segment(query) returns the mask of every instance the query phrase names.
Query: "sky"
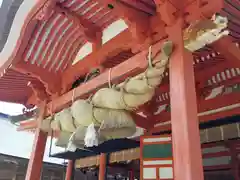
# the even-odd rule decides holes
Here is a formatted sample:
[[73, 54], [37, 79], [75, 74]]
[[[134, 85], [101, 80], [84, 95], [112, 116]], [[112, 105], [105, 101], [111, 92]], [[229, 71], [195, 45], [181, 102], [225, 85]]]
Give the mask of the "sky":
[[[29, 158], [32, 150], [32, 147], [34, 139], [34, 134], [29, 132], [19, 132], [15, 129], [18, 128], [5, 120], [1, 119], [0, 120], [0, 153], [8, 154], [9, 155], [21, 157], [25, 158]], [[16, 115], [21, 113], [23, 106], [21, 105], [2, 102], [0, 102], [0, 112], [12, 115]], [[50, 140], [49, 138], [48, 140], [45, 151], [44, 160], [45, 162], [58, 163], [56, 164], [63, 163], [62, 159], [49, 158]], [[52, 153], [63, 151], [63, 149], [56, 147], [53, 142]]]

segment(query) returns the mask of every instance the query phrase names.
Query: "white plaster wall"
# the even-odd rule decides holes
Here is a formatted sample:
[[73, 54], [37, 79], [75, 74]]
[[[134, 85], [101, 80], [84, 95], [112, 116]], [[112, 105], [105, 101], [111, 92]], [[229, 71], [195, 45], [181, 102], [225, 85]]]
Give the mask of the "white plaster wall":
[[[128, 28], [128, 27], [124, 21], [124, 20], [121, 19], [114, 22], [106, 28], [103, 30], [102, 43], [104, 44], [123, 31]], [[81, 60], [85, 57], [92, 52], [92, 44], [88, 42], [80, 49], [73, 63], [74, 64]]]
[[127, 25], [124, 21], [125, 20], [119, 19], [121, 20], [118, 20], [114, 22], [106, 28], [105, 29], [103, 32], [103, 34], [102, 41], [104, 45], [107, 41], [108, 41], [112, 39], [114, 37], [129, 27]]

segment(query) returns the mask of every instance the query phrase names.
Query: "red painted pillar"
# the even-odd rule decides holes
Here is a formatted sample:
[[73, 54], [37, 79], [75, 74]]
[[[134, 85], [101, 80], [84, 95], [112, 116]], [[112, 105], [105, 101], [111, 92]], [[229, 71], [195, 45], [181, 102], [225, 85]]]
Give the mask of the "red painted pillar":
[[135, 179], [134, 174], [134, 170], [130, 170], [129, 173], [129, 180], [134, 180]]
[[200, 143], [199, 128], [199, 122], [197, 116], [197, 105], [194, 75], [193, 63], [193, 59], [192, 54], [185, 49], [183, 43], [182, 24], [182, 20], [180, 18], [172, 27], [167, 28], [171, 41], [172, 39], [175, 45], [173, 54], [170, 61], [170, 84], [171, 106], [171, 113], [172, 135], [173, 150], [174, 168], [174, 180], [204, 180], [203, 171], [201, 149]]
[[96, 38], [92, 43], [92, 50], [93, 52], [97, 51], [101, 48], [102, 44], [102, 32], [96, 32]]
[[29, 162], [26, 176], [25, 180], [36, 180], [40, 179], [41, 176], [42, 162], [45, 150], [46, 141], [47, 139], [47, 135], [46, 133], [41, 131], [40, 129], [36, 129], [35, 138], [34, 142], [33, 149]]
[[[25, 180], [39, 180], [41, 176], [42, 163], [46, 145], [47, 137], [48, 136], [47, 133], [43, 132], [38, 127], [35, 132], [35, 136], [32, 153], [30, 158], [27, 171]], [[45, 112], [45, 103], [43, 103], [40, 108], [40, 113], [38, 119], [38, 121], [41, 121], [43, 119]]]
[[72, 175], [73, 171], [72, 173], [74, 167], [74, 163], [71, 159], [68, 163], [66, 174], [65, 180], [72, 180]]
[[106, 154], [102, 153], [100, 156], [99, 172], [99, 180], [105, 180], [106, 166], [107, 159]]

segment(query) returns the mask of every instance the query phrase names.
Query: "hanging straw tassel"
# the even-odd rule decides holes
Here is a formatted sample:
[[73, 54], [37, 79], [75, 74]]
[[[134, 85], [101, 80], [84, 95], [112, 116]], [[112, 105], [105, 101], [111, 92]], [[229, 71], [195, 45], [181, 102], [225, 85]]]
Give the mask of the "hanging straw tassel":
[[84, 140], [86, 148], [87, 147], [89, 147], [98, 146], [99, 142], [98, 141], [98, 134], [94, 126], [94, 123], [93, 123], [89, 125], [86, 132]]
[[71, 137], [70, 137], [68, 142], [67, 149], [69, 151], [74, 152], [78, 149], [77, 148], [73, 141], [75, 135], [75, 131], [74, 133], [72, 133]]

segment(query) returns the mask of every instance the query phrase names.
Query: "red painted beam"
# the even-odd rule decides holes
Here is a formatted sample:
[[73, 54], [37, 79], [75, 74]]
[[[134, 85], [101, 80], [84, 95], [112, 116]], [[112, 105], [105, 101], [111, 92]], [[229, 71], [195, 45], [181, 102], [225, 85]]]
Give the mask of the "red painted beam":
[[26, 47], [27, 47], [29, 41], [32, 35], [32, 33], [31, 33], [34, 29], [37, 23], [38, 23], [37, 20], [40, 14], [41, 16], [46, 14], [42, 11], [42, 8], [47, 7], [48, 9], [49, 5], [49, 1], [47, 0], [40, 0], [42, 1], [37, 1], [36, 4], [33, 9], [29, 12], [27, 17], [26, 17], [24, 25], [21, 28], [21, 32], [25, 32], [23, 33], [21, 33], [19, 38], [16, 44], [14, 44], [15, 47], [10, 57], [7, 57], [7, 58], [3, 64], [1, 64], [0, 71], [0, 73], [2, 73], [13, 64], [17, 63], [18, 61], [22, 59], [22, 56]]
[[216, 109], [235, 104], [239, 103], [240, 95], [240, 93], [236, 92], [232, 92], [234, 93], [220, 95], [215, 98], [207, 100], [202, 100], [198, 102], [198, 112], [203, 112]]
[[225, 57], [225, 59], [235, 67], [240, 67], [240, 49], [236, 45], [231, 38], [232, 37], [226, 36], [228, 37], [224, 37], [217, 41], [212, 44], [212, 47], [217, 51], [221, 53], [221, 55]]
[[230, 156], [230, 153], [227, 149], [226, 151], [222, 151], [218, 152], [210, 153], [203, 154], [203, 158], [212, 158], [226, 156]]
[[209, 115], [204, 115], [199, 117], [199, 121], [202, 122], [207, 122], [211, 120], [222, 119], [220, 118], [230, 117], [236, 115], [240, 115], [240, 108], [234, 108], [236, 109], [226, 110], [222, 112], [217, 112], [213, 114]]
[[[201, 122], [206, 122], [211, 120], [220, 119], [225, 117], [229, 117], [235, 115], [239, 115], [240, 109], [240, 108], [235, 108], [237, 109], [227, 110], [222, 112], [218, 112], [214, 114], [208, 115], [206, 115], [198, 117], [200, 123]], [[148, 130], [147, 133], [148, 134], [157, 133], [165, 131], [167, 131], [171, 130], [170, 115], [171, 114], [167, 113], [165, 114], [169, 114], [169, 116], [168, 121], [165, 121], [165, 124], [160, 125], [162, 126], [157, 126]], [[163, 115], [162, 113], [162, 116], [159, 116], [159, 120]], [[164, 119], [163, 117], [162, 120]], [[162, 121], [161, 123], [163, 123]]]
[[[219, 96], [215, 98], [207, 100], [202, 100], [202, 101], [198, 103], [198, 113], [201, 113], [206, 112], [210, 110], [213, 110], [221, 108], [239, 103], [240, 95], [240, 94], [236, 92], [236, 93], [227, 94]], [[211, 114], [200, 115], [198, 116], [199, 122], [206, 122], [212, 120], [218, 119], [235, 115], [240, 115], [240, 108], [234, 108], [236, 109], [231, 109], [220, 112], [218, 112]], [[156, 123], [170, 122], [171, 117], [169, 112], [162, 112], [154, 118]], [[166, 124], [166, 125], [159, 126], [149, 130], [149, 133], [158, 132], [169, 130], [171, 129], [171, 125], [170, 124]]]
[[74, 65], [70, 67], [63, 73], [62, 78], [62, 92], [65, 93], [71, 86], [71, 85], [77, 78], [86, 74], [91, 70], [89, 69], [95, 68], [99, 66], [109, 57], [116, 55], [122, 51], [131, 49], [132, 40], [131, 35], [131, 34], [127, 29], [120, 34], [106, 43], [99, 49], [95, 50], [96, 51], [92, 53]]
[[131, 113], [131, 115], [135, 122], [137, 126], [142, 128], [147, 129], [154, 127], [154, 123], [155, 123], [152, 119], [143, 117], [135, 113]]

